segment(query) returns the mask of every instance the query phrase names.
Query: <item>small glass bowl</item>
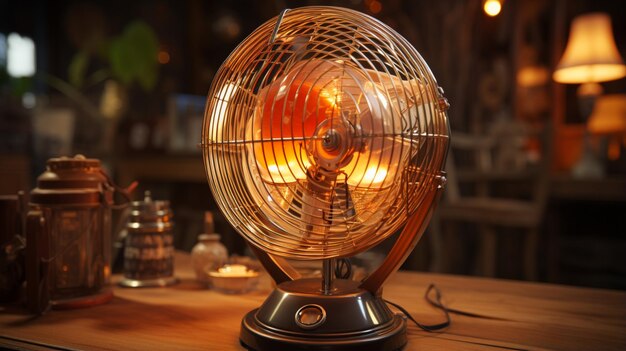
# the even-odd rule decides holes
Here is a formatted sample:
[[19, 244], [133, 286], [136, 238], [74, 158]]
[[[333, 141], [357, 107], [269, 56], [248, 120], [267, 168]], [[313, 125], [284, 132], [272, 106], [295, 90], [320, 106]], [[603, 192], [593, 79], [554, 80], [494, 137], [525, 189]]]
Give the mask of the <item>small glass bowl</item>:
[[259, 272], [251, 269], [244, 265], [234, 264], [227, 264], [215, 270], [212, 270], [207, 272], [209, 278], [214, 289], [223, 293], [230, 294], [239, 294], [251, 291], [255, 288], [258, 283], [259, 277]]

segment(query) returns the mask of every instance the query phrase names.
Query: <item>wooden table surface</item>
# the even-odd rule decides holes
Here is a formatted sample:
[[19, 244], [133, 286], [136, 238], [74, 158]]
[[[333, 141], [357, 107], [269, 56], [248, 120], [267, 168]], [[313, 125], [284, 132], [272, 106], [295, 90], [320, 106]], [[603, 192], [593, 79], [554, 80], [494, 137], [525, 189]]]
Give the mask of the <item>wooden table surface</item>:
[[[547, 349], [560, 350], [626, 350], [626, 292], [425, 273], [398, 272], [385, 288], [384, 298], [402, 305], [421, 323], [437, 323], [443, 320], [442, 312], [427, 304], [423, 296], [428, 285], [433, 282], [441, 289], [444, 301], [449, 307], [475, 313], [489, 318], [470, 317], [452, 314], [452, 325], [443, 332], [431, 333], [422, 331], [412, 324], [408, 328], [409, 343], [404, 350], [489, 350], [498, 349], [531, 350]], [[241, 295], [226, 295], [201, 288], [194, 282], [188, 255], [176, 253], [176, 274], [181, 280], [180, 284], [167, 288], [124, 289], [115, 287], [115, 299], [106, 305], [71, 311], [51, 311], [41, 317], [32, 317], [13, 307], [0, 307], [0, 346], [23, 350], [71, 349], [80, 350], [243, 350], [238, 341], [240, 322], [245, 313], [261, 304], [270, 289], [269, 281], [262, 282], [259, 291]]]

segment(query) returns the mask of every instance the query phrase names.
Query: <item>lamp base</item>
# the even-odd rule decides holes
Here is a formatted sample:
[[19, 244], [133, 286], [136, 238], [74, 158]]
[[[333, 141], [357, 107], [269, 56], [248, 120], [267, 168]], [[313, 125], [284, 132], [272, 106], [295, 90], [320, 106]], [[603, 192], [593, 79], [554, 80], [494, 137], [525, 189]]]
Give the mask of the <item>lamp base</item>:
[[241, 344], [248, 349], [257, 351], [274, 350], [293, 350], [297, 351], [314, 350], [359, 351], [367, 350], [386, 351], [400, 350], [407, 342], [405, 317], [392, 313], [380, 296], [375, 296], [368, 291], [358, 288], [358, 282], [347, 280], [336, 280], [331, 294], [327, 295], [321, 293], [321, 283], [319, 279], [300, 279], [279, 284], [261, 307], [248, 313], [243, 320], [240, 337]]
[[582, 153], [579, 159], [572, 169], [572, 177], [579, 179], [597, 179], [602, 178], [605, 174], [603, 164], [594, 150], [591, 144], [590, 135], [586, 132], [584, 136]]

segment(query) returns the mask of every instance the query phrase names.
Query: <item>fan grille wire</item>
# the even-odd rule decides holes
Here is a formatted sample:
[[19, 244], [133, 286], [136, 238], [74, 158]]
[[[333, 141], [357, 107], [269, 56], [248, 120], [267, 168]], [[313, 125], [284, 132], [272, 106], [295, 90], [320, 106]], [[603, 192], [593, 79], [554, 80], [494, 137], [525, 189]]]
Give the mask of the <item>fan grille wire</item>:
[[[203, 152], [208, 181], [218, 206], [235, 229], [255, 245], [272, 254], [297, 259], [320, 259], [349, 256], [372, 247], [399, 229], [424, 200], [426, 193], [437, 187], [436, 178], [441, 175], [448, 142], [447, 117], [439, 102], [442, 97], [432, 73], [417, 51], [403, 38], [387, 26], [373, 18], [352, 10], [328, 7], [306, 7], [288, 11], [277, 24], [278, 17], [266, 22], [241, 43], [226, 60], [216, 75], [209, 92], [202, 133]], [[332, 141], [333, 132], [339, 140], [337, 150], [323, 146]], [[311, 181], [310, 175], [331, 180]]]

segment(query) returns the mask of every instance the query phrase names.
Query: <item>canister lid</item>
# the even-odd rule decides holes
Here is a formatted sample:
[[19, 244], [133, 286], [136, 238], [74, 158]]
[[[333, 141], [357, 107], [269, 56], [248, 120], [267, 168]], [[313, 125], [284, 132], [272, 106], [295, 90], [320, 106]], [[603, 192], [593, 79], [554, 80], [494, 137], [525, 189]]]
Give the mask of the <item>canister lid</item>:
[[48, 159], [47, 164], [48, 169], [52, 171], [61, 170], [72, 170], [89, 171], [93, 169], [99, 170], [101, 167], [101, 163], [98, 159], [88, 158], [81, 154], [78, 154], [73, 157], [62, 156], [62, 157]]
[[112, 201], [112, 195], [104, 196], [109, 180], [102, 170], [99, 159], [89, 159], [80, 154], [73, 157], [64, 157], [52, 158], [47, 161], [47, 169], [37, 179], [37, 187], [31, 191], [30, 202], [35, 204], [58, 205], [96, 205], [105, 201], [109, 202]]
[[132, 201], [127, 227], [131, 229], [152, 228], [164, 228], [172, 226], [172, 219], [173, 215], [170, 209], [169, 201], [163, 200], [152, 200], [150, 191], [146, 191], [144, 194], [144, 201]]

